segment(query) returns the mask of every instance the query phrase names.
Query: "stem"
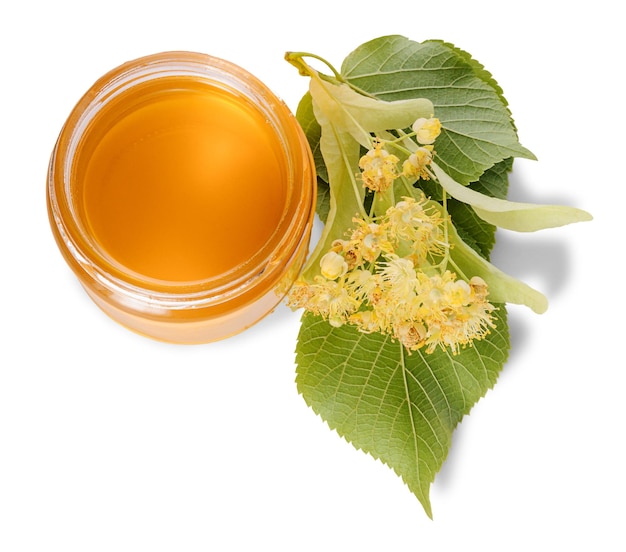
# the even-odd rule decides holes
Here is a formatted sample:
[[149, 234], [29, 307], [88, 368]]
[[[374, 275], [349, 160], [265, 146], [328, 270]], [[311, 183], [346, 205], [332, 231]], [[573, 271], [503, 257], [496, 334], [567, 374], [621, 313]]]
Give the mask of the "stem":
[[405, 176], [401, 176], [400, 178], [406, 190], [408, 195], [415, 198], [416, 199], [414, 195], [414, 187], [410, 184], [409, 184], [408, 180]]
[[401, 141], [403, 142], [408, 141], [411, 147], [407, 147], [407, 151], [409, 154], [414, 153], [416, 149], [420, 147], [418, 143], [414, 140], [411, 139], [416, 136], [415, 132], [406, 133], [403, 129], [397, 129], [398, 136], [397, 141]]
[[399, 145], [401, 143], [410, 140], [411, 142], [411, 146], [419, 147], [419, 144], [412, 140], [411, 139], [416, 136], [415, 132], [406, 133], [403, 129], [395, 129], [399, 136], [392, 140], [386, 140], [386, 143], [392, 144], [394, 146], [405, 153], [408, 154], [414, 153], [415, 149], [410, 149], [407, 147]]
[[[285, 52], [285, 60], [297, 68], [301, 76], [312, 76], [316, 71], [307, 64], [303, 59], [305, 57], [316, 59], [320, 61], [330, 69], [335, 79], [339, 82], [348, 86], [355, 91], [362, 95], [370, 98], [377, 99], [376, 96], [352, 84], [348, 81], [344, 79], [340, 72], [335, 69], [333, 65], [321, 56], [307, 52]], [[330, 77], [320, 74], [319, 77], [328, 79]]]
[[409, 149], [402, 145], [401, 145], [400, 141], [404, 139], [398, 138], [394, 140], [386, 140], [384, 141], [385, 145], [390, 145], [397, 150], [408, 156], [410, 156], [413, 152], [413, 151]]
[[332, 64], [320, 56], [306, 52], [285, 52], [285, 60], [287, 61], [297, 68], [299, 72], [302, 76], [311, 76], [314, 71], [303, 59], [305, 57], [316, 59], [320, 61], [330, 69], [336, 79], [340, 82], [346, 83], [340, 73], [336, 70]]
[[467, 282], [469, 282], [469, 278], [454, 261], [450, 258], [449, 257], [448, 263], [453, 267], [454, 271], [459, 277]]
[[442, 203], [444, 218], [444, 241], [446, 245], [445, 250], [444, 258], [442, 260], [442, 269], [446, 270], [448, 263], [451, 262], [450, 253], [450, 245], [448, 227], [448, 223], [451, 223], [449, 214], [447, 208], [447, 194], [444, 189], [443, 194]]

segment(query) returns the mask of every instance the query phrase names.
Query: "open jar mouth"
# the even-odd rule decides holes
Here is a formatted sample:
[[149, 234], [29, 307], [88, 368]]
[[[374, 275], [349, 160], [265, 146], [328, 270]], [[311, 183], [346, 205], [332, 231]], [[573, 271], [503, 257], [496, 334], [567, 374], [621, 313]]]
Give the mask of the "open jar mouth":
[[[314, 211], [316, 178], [310, 148], [293, 114], [260, 80], [238, 66], [219, 58], [192, 52], [166, 52], [138, 59], [120, 66], [99, 79], [77, 104], [62, 130], [53, 151], [49, 167], [47, 195], [49, 215], [54, 235], [67, 262], [93, 297], [95, 293], [116, 304], [116, 308], [126, 309], [147, 317], [169, 317], [173, 311], [194, 311], [194, 317], [218, 317], [232, 308], [239, 309], [270, 293], [284, 295], [303, 261], [302, 249], [307, 249]], [[263, 120], [272, 137], [272, 151], [279, 161], [283, 192], [273, 210], [271, 228], [243, 258], [211, 273], [179, 278], [169, 278], [139, 270], [112, 255], [96, 236], [85, 212], [82, 168], [106, 133], [132, 110], [142, 108], [157, 86], [171, 94], [185, 87], [184, 83], [223, 94], [252, 110]], [[100, 128], [104, 115], [108, 122], [106, 128]]]

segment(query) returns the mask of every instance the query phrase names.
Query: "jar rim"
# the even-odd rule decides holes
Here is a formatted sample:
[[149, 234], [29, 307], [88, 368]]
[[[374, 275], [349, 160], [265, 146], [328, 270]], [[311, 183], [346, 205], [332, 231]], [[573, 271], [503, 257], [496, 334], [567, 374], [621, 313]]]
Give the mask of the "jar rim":
[[[245, 293], [263, 281], [279, 280], [290, 260], [301, 248], [303, 240], [307, 240], [315, 209], [315, 176], [312, 186], [300, 185], [305, 163], [313, 166], [311, 150], [292, 112], [256, 77], [234, 63], [202, 53], [182, 51], [169, 51], [142, 57], [125, 63], [110, 71], [93, 84], [75, 106], [62, 129], [51, 156], [48, 178], [48, 206], [55, 236], [74, 266], [93, 282], [115, 294], [122, 294], [131, 302], [148, 302], [158, 308], [173, 309], [194, 308], [228, 301]], [[113, 99], [147, 79], [184, 76], [202, 79], [253, 104], [263, 113], [284, 149], [286, 163], [287, 195], [279, 223], [271, 238], [247, 260], [217, 275], [190, 281], [166, 281], [135, 273], [103, 254], [82, 226], [73, 204], [72, 191], [72, 166], [77, 148], [95, 113]]]

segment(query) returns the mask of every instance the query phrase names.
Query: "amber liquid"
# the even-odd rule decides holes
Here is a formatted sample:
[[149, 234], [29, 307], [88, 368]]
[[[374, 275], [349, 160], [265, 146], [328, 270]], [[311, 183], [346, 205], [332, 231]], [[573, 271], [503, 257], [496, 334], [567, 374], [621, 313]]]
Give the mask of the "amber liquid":
[[90, 139], [81, 146], [77, 172], [83, 183], [83, 206], [85, 223], [109, 261], [141, 276], [169, 282], [197, 281], [221, 275], [249, 260], [271, 240], [283, 213], [286, 197], [284, 152], [265, 116], [246, 100], [197, 80], [177, 77], [174, 84], [171, 79], [161, 79], [119, 100], [94, 121]]

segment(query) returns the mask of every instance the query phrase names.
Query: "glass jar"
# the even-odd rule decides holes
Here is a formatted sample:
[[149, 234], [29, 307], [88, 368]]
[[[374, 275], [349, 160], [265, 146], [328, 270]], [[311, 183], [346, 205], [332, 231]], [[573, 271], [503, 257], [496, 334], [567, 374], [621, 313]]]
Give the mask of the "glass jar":
[[199, 53], [164, 52], [125, 63], [99, 79], [76, 105], [63, 127], [50, 159], [47, 196], [50, 224], [61, 253], [93, 301], [114, 320], [139, 333], [160, 340], [177, 343], [205, 343], [233, 335], [256, 323], [279, 304], [300, 271], [307, 254], [314, 212], [316, 189], [314, 163], [307, 140], [293, 114], [259, 79], [230, 62]]

